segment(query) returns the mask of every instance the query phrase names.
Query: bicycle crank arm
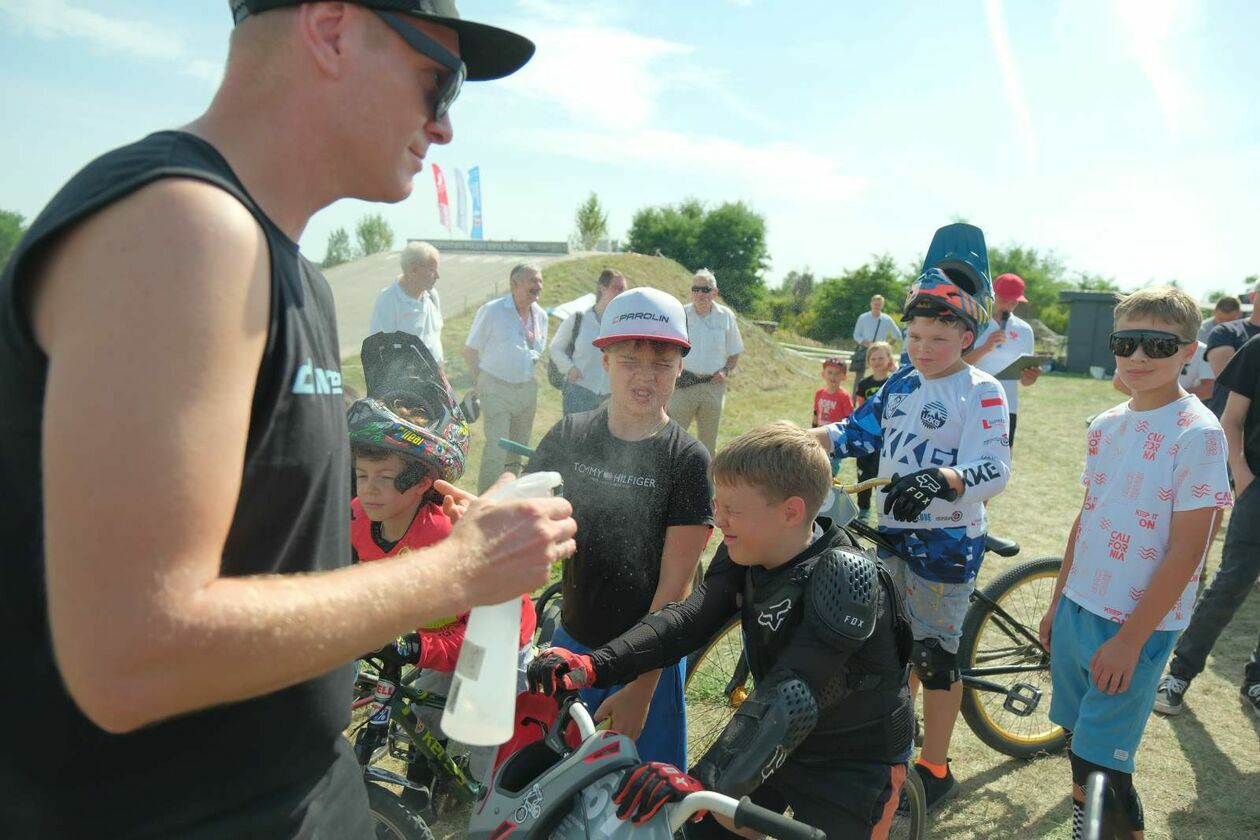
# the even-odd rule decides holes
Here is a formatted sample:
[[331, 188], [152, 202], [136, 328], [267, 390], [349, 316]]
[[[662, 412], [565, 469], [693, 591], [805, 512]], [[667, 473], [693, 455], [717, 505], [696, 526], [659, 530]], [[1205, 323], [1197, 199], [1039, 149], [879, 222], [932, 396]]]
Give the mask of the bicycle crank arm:
[[370, 765], [364, 768], [364, 776], [367, 780], [380, 782], [391, 785], [395, 785], [418, 791], [429, 791], [426, 787], [404, 777], [373, 765]]

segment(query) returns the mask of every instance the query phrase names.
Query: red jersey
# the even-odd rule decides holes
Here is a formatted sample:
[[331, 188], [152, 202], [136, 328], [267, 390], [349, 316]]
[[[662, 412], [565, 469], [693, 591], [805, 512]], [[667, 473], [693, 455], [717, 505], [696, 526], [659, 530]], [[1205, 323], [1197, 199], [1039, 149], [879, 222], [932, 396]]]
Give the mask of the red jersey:
[[830, 392], [825, 388], [821, 388], [814, 395], [814, 425], [824, 425], [840, 421], [850, 416], [853, 411], [853, 403], [850, 394], [842, 389], [835, 392]]
[[[408, 530], [395, 546], [386, 553], [372, 536], [372, 522], [364, 511], [358, 498], [351, 502], [351, 543], [361, 563], [395, 556], [405, 549], [413, 550], [433, 545], [448, 536], [452, 529], [451, 521], [437, 504], [427, 503], [420, 506]], [[454, 670], [467, 626], [468, 612], [459, 616], [442, 619], [418, 629], [422, 650], [418, 665], [423, 668], [449, 672]], [[520, 647], [532, 643], [536, 624], [532, 602], [527, 594], [522, 596]]]

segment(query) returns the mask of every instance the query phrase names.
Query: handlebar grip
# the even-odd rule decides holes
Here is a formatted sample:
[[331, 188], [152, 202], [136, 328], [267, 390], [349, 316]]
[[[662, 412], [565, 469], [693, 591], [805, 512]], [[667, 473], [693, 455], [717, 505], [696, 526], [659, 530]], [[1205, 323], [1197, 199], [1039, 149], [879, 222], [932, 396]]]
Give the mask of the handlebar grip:
[[746, 795], [740, 799], [733, 818], [734, 825], [738, 828], [748, 827], [767, 834], [780, 840], [827, 840], [827, 836], [822, 830], [794, 820], [784, 815], [754, 804]]

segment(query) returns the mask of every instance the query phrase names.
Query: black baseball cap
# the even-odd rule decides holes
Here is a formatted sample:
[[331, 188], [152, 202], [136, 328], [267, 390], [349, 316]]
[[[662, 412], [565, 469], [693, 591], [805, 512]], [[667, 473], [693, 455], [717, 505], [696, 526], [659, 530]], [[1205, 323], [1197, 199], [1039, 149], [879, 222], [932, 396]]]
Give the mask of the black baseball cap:
[[[451, 28], [458, 33], [461, 58], [467, 68], [467, 80], [481, 81], [498, 79], [512, 74], [527, 63], [535, 51], [534, 43], [518, 34], [496, 27], [460, 19], [454, 0], [348, 0], [359, 5], [377, 10], [404, 14]], [[232, 7], [234, 19], [237, 24], [250, 16], [274, 9], [297, 5], [314, 0], [233, 0]]]

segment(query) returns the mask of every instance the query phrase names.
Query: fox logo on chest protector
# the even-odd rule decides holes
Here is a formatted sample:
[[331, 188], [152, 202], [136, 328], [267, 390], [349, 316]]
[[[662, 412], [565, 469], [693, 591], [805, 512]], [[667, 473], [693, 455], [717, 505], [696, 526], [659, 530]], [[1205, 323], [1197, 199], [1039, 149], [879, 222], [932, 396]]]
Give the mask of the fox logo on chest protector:
[[790, 598], [782, 601], [769, 607], [767, 611], [761, 612], [758, 616], [757, 623], [768, 628], [772, 632], [776, 632], [782, 624], [792, 607], [792, 602]]

